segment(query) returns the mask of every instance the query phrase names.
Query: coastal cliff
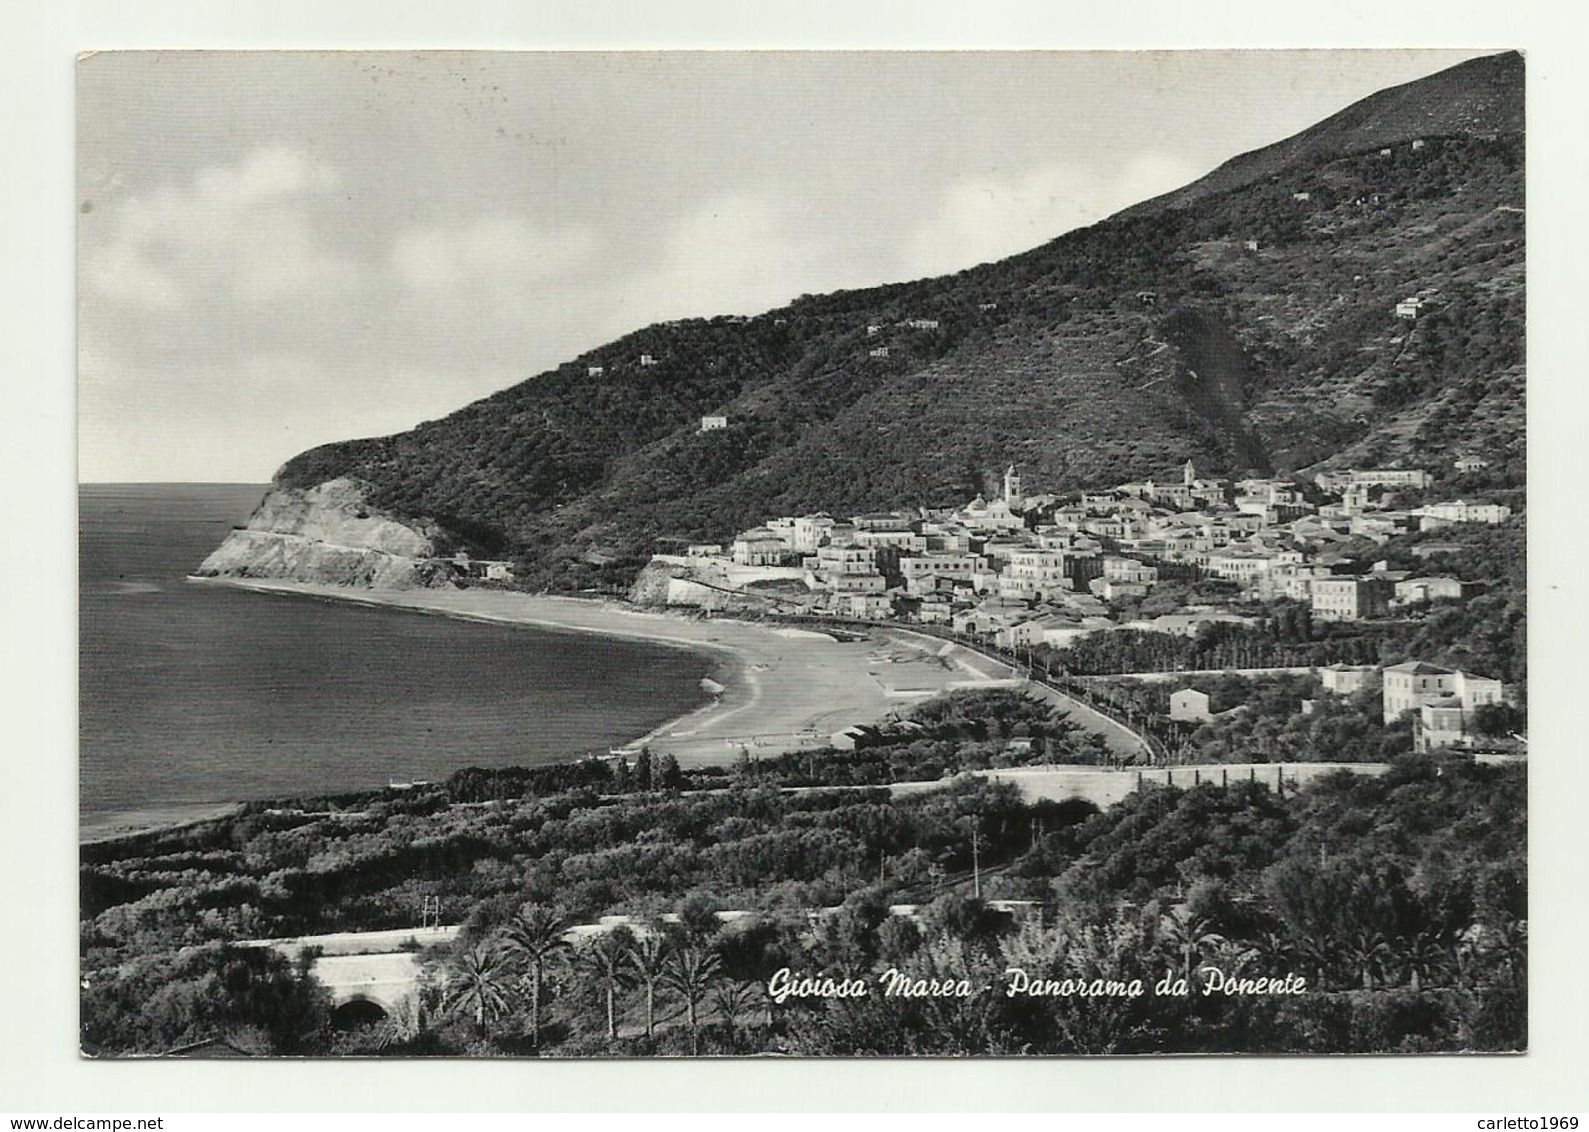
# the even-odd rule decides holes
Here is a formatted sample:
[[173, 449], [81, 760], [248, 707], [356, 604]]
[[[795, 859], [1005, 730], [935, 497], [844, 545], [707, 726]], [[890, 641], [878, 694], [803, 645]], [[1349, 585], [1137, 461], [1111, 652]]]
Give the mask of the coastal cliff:
[[402, 519], [372, 507], [367, 502], [368, 485], [351, 478], [337, 478], [311, 488], [276, 487], [265, 496], [244, 528], [236, 529], [195, 571], [196, 576], [274, 579], [391, 589], [449, 586], [450, 569], [432, 560], [438, 553], [438, 531], [424, 521]]

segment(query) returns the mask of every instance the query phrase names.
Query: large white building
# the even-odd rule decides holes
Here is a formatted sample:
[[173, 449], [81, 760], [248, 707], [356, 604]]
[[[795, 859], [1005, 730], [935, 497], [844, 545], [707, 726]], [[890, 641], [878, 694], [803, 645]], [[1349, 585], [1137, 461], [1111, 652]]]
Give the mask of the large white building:
[[732, 559], [737, 565], [752, 566], [773, 566], [781, 564], [782, 558], [788, 549], [783, 540], [767, 527], [757, 527], [739, 534], [733, 542], [731, 552]]
[[877, 572], [875, 550], [870, 547], [826, 545], [818, 548], [815, 555], [805, 558], [802, 563], [807, 570], [827, 578], [845, 575], [871, 575]]
[[977, 573], [987, 570], [987, 562], [983, 557], [971, 555], [927, 555], [900, 559], [900, 570], [904, 577], [907, 591], [914, 594], [928, 592], [934, 589], [938, 578], [945, 578], [970, 584]]
[[1315, 482], [1322, 491], [1337, 493], [1349, 486], [1396, 486], [1420, 489], [1427, 487], [1430, 482], [1430, 474], [1424, 469], [1350, 469], [1345, 471], [1322, 472], [1315, 476]]
[[1067, 572], [1065, 552], [1056, 550], [1022, 549], [1009, 553], [1008, 565], [1001, 579], [1000, 589], [1001, 595], [1007, 597], [1040, 598], [1058, 591], [1073, 589], [1071, 580]]
[[1420, 519], [1420, 530], [1434, 529], [1456, 523], [1482, 523], [1497, 524], [1503, 522], [1511, 516], [1511, 509], [1505, 505], [1480, 502], [1471, 502], [1460, 500], [1430, 504], [1416, 509], [1411, 513]]
[[1111, 555], [1102, 557], [1102, 577], [1112, 583], [1150, 585], [1158, 582], [1159, 569], [1132, 558]]
[[1505, 702], [1504, 686], [1501, 681], [1418, 661], [1412, 661], [1386, 667], [1382, 675], [1382, 705], [1384, 722], [1390, 723], [1408, 710], [1420, 710], [1424, 705], [1451, 699], [1463, 710], [1470, 714], [1481, 705]]
[[1453, 577], [1437, 576], [1433, 577], [1415, 577], [1396, 582], [1394, 603], [1399, 605], [1440, 600], [1462, 599], [1475, 591], [1476, 586]]
[[920, 554], [926, 552], [928, 545], [927, 537], [908, 530], [879, 530], [857, 529], [854, 536], [854, 545], [879, 549], [895, 549], [903, 552]]
[[790, 550], [807, 555], [816, 551], [836, 522], [830, 517], [821, 513], [813, 515], [775, 518], [766, 524], [767, 528], [784, 541]]
[[1384, 615], [1388, 608], [1391, 589], [1389, 582], [1378, 578], [1347, 576], [1313, 578], [1310, 589], [1310, 602], [1313, 619], [1320, 621], [1346, 621], [1366, 619]]

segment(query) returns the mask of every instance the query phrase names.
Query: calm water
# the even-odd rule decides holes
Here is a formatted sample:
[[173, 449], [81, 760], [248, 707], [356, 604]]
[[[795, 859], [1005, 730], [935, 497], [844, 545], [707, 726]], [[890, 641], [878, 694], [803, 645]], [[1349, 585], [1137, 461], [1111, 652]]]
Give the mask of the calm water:
[[526, 765], [556, 761], [633, 738], [698, 704], [709, 659], [641, 643], [450, 620], [442, 617], [231, 590], [182, 580], [261, 500], [263, 485], [94, 485], [80, 487], [80, 810], [84, 819], [154, 807], [339, 791], [384, 785], [390, 777], [439, 778], [462, 766]]

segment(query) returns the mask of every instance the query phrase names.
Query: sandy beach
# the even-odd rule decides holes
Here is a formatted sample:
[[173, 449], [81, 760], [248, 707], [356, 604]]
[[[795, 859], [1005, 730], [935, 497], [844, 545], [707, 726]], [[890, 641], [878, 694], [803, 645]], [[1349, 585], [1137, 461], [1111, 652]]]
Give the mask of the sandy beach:
[[249, 579], [196, 579], [195, 584], [226, 585], [275, 594], [354, 602], [469, 619], [642, 640], [703, 652], [721, 661], [710, 677], [722, 689], [700, 708], [664, 724], [628, 746], [673, 754], [684, 765], [726, 764], [747, 751], [752, 757], [829, 744], [833, 734], [853, 725], [875, 723], [945, 689], [1000, 683], [1013, 677], [1009, 667], [961, 647], [904, 630], [878, 629], [862, 640], [841, 641], [822, 633], [721, 618], [704, 619], [638, 609], [612, 602], [494, 590], [358, 590], [332, 585]]
[[173, 829], [231, 815], [243, 809], [239, 803], [193, 803], [154, 807], [103, 814], [87, 814], [80, 817], [78, 839], [80, 844], [119, 839], [158, 829]]

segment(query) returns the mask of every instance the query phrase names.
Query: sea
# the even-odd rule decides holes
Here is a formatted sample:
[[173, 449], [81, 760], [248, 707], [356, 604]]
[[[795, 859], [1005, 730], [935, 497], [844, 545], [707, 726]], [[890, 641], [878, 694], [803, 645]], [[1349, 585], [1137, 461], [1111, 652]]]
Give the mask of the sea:
[[645, 643], [236, 589], [184, 580], [236, 525], [244, 523], [267, 489], [265, 485], [211, 484], [82, 485], [79, 490], [79, 812], [84, 833], [136, 814], [173, 812], [231, 802], [317, 795], [381, 787], [393, 781], [439, 780], [458, 768], [542, 765], [606, 751], [700, 705], [710, 657]]

